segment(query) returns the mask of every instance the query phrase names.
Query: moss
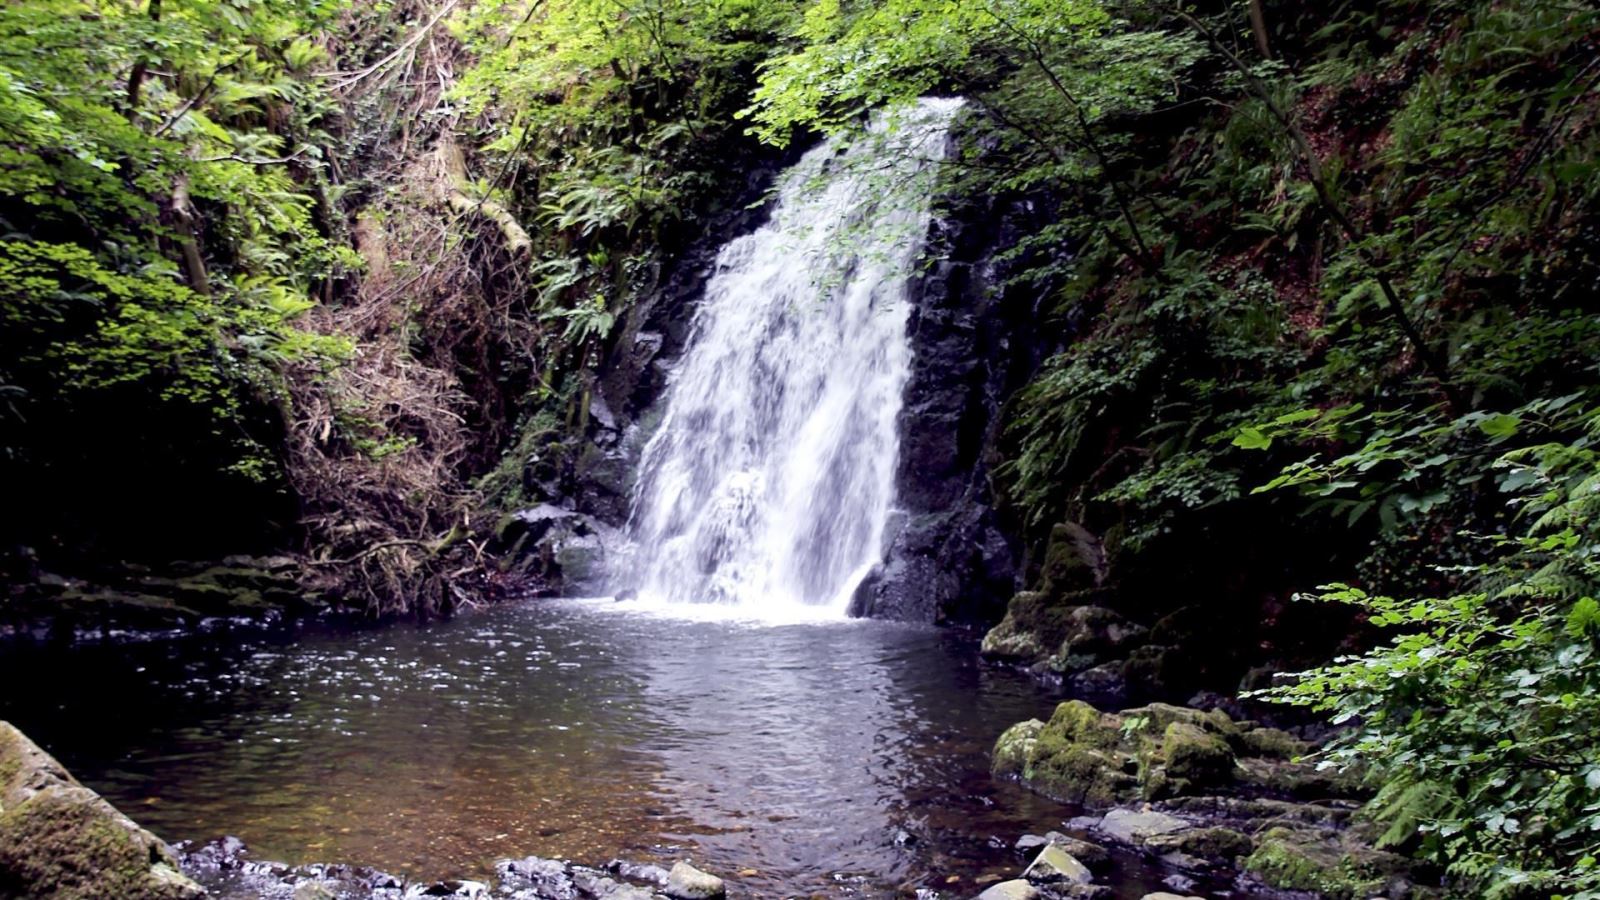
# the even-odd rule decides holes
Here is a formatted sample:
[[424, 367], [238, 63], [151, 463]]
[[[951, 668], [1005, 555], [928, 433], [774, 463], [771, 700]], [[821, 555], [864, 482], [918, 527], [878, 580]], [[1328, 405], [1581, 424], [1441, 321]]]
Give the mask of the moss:
[[1035, 659], [1044, 653], [1037, 635], [1027, 621], [1028, 614], [1026, 610], [1038, 595], [1028, 592], [1021, 592], [1013, 597], [1002, 620], [984, 636], [980, 650], [986, 656], [1015, 659]]
[[20, 748], [12, 733], [13, 729], [4, 723], [0, 723], [0, 813], [4, 812], [6, 799], [12, 789], [12, 783], [20, 773], [23, 765]]
[[1132, 651], [1123, 663], [1122, 676], [1129, 685], [1138, 686], [1148, 692], [1158, 694], [1166, 692], [1169, 681], [1173, 680], [1174, 674], [1168, 658], [1172, 651], [1170, 647], [1155, 644], [1140, 647]]
[[1143, 638], [1144, 630], [1097, 603], [1105, 598], [1101, 591], [1087, 590], [1066, 594], [1054, 595], [1039, 591], [1021, 591], [1012, 597], [1004, 617], [984, 638], [981, 651], [986, 655], [1032, 662], [1054, 662], [1056, 670], [1063, 671], [1069, 668], [1087, 668], [1108, 652]]
[[1042, 592], [1048, 596], [1057, 596], [1077, 590], [1095, 587], [1096, 575], [1092, 559], [1085, 559], [1093, 554], [1094, 538], [1085, 529], [1075, 524], [1064, 523], [1053, 526], [1040, 573]]
[[1146, 847], [1161, 852], [1177, 852], [1208, 861], [1229, 862], [1252, 853], [1255, 845], [1250, 837], [1233, 829], [1222, 827], [1189, 828], [1169, 835], [1154, 836], [1146, 841]]
[[1044, 726], [1043, 721], [1032, 719], [1017, 724], [1007, 729], [996, 742], [992, 755], [991, 771], [995, 774], [1003, 776], [1020, 775], [1024, 772], [1035, 747], [1038, 733]]
[[1364, 854], [1353, 855], [1344, 848], [1333, 833], [1310, 833], [1274, 827], [1258, 838], [1256, 849], [1245, 862], [1244, 867], [1268, 885], [1279, 889], [1313, 891], [1335, 900], [1355, 900], [1381, 892], [1387, 880]]
[[1107, 753], [1083, 746], [1069, 745], [1048, 753], [1041, 753], [1024, 773], [1025, 780], [1038, 791], [1059, 800], [1096, 806], [1109, 806], [1137, 794], [1138, 781], [1136, 777], [1118, 768], [1120, 761]]
[[1243, 748], [1253, 755], [1285, 760], [1292, 760], [1308, 752], [1308, 745], [1285, 732], [1274, 728], [1258, 727], [1239, 734], [1239, 742]]
[[1234, 754], [1225, 741], [1192, 723], [1172, 722], [1166, 729], [1162, 740], [1161, 751], [1168, 777], [1180, 778], [1194, 785], [1215, 785], [1230, 781], [1235, 763]]
[[993, 767], [996, 774], [1018, 777], [1031, 789], [1060, 800], [1102, 807], [1139, 800], [1171, 800], [1240, 787], [1269, 796], [1316, 798], [1360, 796], [1356, 778], [1283, 759], [1281, 755], [1303, 749], [1304, 745], [1282, 732], [1233, 721], [1226, 713], [1158, 703], [1108, 714], [1078, 699], [1059, 703], [1048, 722], [1029, 720], [1006, 731], [995, 746]]
[[196, 887], [185, 879], [171, 877], [166, 873], [152, 873], [152, 863], [162, 863], [171, 871], [173, 860], [163, 851], [138, 839], [135, 833], [96, 807], [96, 797], [85, 788], [51, 788], [0, 815], [0, 869], [6, 870], [8, 879], [28, 887], [26, 896], [45, 898], [124, 898], [128, 900], [185, 900], [199, 895]]
[[1039, 729], [1023, 777], [1028, 784], [1043, 793], [1064, 800], [1095, 805], [1108, 805], [1137, 794], [1138, 779], [1131, 771], [1133, 758], [1121, 749], [1120, 720], [1115, 716], [1105, 714], [1084, 702], [1073, 700], [1059, 704], [1049, 722]]
[[177, 871], [177, 861], [162, 842], [121, 815], [94, 792], [76, 783], [55, 761], [8, 724], [0, 723], [0, 798], [0, 895], [58, 900], [194, 900], [205, 892]]

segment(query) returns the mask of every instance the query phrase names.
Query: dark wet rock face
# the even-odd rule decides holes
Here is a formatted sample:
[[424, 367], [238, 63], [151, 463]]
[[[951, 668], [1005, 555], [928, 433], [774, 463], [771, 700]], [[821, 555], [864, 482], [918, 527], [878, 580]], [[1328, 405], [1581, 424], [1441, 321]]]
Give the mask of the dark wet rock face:
[[544, 585], [559, 585], [561, 592], [572, 595], [598, 592], [606, 586], [610, 562], [626, 541], [622, 532], [599, 517], [581, 513], [552, 504], [543, 504], [507, 515], [501, 522], [492, 548], [511, 573]]
[[180, 872], [178, 859], [162, 841], [127, 818], [98, 795], [79, 783], [53, 758], [7, 722], [0, 722], [0, 896], [46, 900], [197, 900], [205, 895], [203, 889]]
[[1047, 309], [1049, 286], [1007, 284], [1008, 264], [1000, 260], [1002, 249], [1016, 246], [1043, 213], [1034, 201], [986, 193], [941, 199], [926, 251], [934, 263], [909, 285], [911, 308], [907, 331], [914, 357], [899, 422], [901, 442], [895, 492], [905, 518], [890, 540], [882, 564], [858, 589], [851, 610], [855, 615], [928, 622], [943, 621], [987, 624], [997, 620], [1022, 577], [1022, 549], [1015, 526], [999, 513], [990, 483], [1005, 401], [1028, 381], [1050, 351], [1038, 325]]

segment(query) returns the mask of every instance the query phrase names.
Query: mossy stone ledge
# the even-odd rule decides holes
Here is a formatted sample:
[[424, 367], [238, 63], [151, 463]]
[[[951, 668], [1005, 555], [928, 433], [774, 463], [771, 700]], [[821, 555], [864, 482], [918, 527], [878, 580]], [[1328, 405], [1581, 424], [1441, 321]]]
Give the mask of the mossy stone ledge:
[[0, 722], [0, 897], [36, 900], [200, 900], [206, 892], [179, 871], [178, 860], [164, 842], [126, 817], [97, 794], [76, 781], [61, 764], [9, 723]]

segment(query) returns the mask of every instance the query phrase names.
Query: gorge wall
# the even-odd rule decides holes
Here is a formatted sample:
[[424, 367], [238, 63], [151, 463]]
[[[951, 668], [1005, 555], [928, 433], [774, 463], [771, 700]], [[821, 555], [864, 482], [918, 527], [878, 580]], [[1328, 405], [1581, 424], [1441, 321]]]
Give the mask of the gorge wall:
[[[1010, 283], [1009, 275], [1020, 262], [999, 257], [1046, 217], [1041, 200], [982, 191], [943, 176], [922, 256], [906, 288], [911, 366], [899, 420], [900, 453], [895, 475], [895, 503], [880, 564], [860, 583], [849, 605], [852, 615], [913, 621], [991, 624], [1020, 584], [1026, 560], [1016, 524], [998, 508], [991, 479], [1004, 404], [1057, 346], [1041, 324], [1051, 285]], [[524, 570], [544, 579], [547, 591], [579, 593], [604, 589], [606, 560], [624, 545], [632, 490], [645, 444], [660, 421], [669, 375], [684, 351], [694, 314], [724, 244], [765, 224], [772, 204], [760, 202], [795, 152], [758, 159], [742, 173], [738, 199], [711, 220], [698, 238], [654, 275], [655, 282], [629, 310], [594, 380], [581, 439], [554, 429], [537, 438], [522, 465], [522, 485], [531, 506], [502, 529], [501, 541]], [[951, 157], [973, 142], [961, 115], [947, 138]]]

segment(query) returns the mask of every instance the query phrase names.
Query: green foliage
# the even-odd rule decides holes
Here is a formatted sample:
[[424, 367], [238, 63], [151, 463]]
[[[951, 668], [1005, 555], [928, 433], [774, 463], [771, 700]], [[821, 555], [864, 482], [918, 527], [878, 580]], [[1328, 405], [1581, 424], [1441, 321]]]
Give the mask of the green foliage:
[[0, 455], [11, 477], [33, 482], [24, 472], [59, 470], [70, 485], [74, 466], [106, 467], [112, 443], [86, 446], [80, 431], [91, 420], [120, 430], [123, 463], [142, 464], [141, 452], [252, 480], [276, 481], [274, 453], [262, 440], [259, 406], [281, 401], [282, 374], [288, 366], [327, 367], [343, 357], [349, 342], [303, 331], [296, 322], [314, 305], [312, 294], [349, 270], [350, 255], [335, 248], [316, 212], [325, 192], [320, 130], [333, 107], [307, 71], [319, 52], [303, 35], [327, 24], [338, 3], [258, 2], [113, 3], [100, 0], [19, 0], [0, 9], [0, 255], [0, 329], [8, 336], [0, 353]]
[[[732, 105], [742, 101], [750, 72], [793, 13], [793, 4], [732, 0], [707, 3], [682, 0], [566, 0], [532, 3], [517, 0], [484, 0], [459, 15], [454, 30], [478, 56], [453, 91], [467, 109], [494, 117], [484, 149], [506, 157], [505, 180], [526, 189], [521, 201], [541, 225], [535, 270], [543, 275], [539, 294], [548, 314], [572, 322], [598, 322], [587, 311], [597, 295], [613, 317], [625, 307], [648, 255], [719, 188], [717, 159], [729, 140]], [[563, 330], [562, 340], [580, 345], [610, 329], [587, 326]]]
[[[523, 437], [549, 416], [548, 404], [564, 404], [556, 419], [583, 422], [592, 370], [639, 300], [654, 288], [662, 260], [700, 230], [688, 223], [738, 196], [745, 185], [725, 176], [743, 159], [754, 159], [759, 149], [735, 124], [733, 113], [748, 102], [755, 70], [798, 16], [799, 0], [479, 0], [458, 12], [451, 27], [476, 58], [452, 90], [452, 97], [484, 124], [481, 145], [497, 174], [486, 188], [506, 194], [521, 220], [534, 229], [529, 280], [543, 334], [544, 373], [523, 411]], [[484, 481], [485, 488], [508, 503], [521, 494], [502, 470]], [[520, 464], [513, 446], [500, 469]]]
[[[1600, 714], [1600, 480], [1600, 414], [1587, 413], [1572, 439], [1535, 444], [1501, 454], [1489, 466], [1515, 515], [1505, 533], [1480, 536], [1486, 560], [1451, 575], [1465, 590], [1436, 599], [1394, 599], [1340, 584], [1326, 589], [1320, 599], [1359, 608], [1373, 626], [1397, 635], [1375, 649], [1293, 677], [1292, 683], [1265, 693], [1269, 699], [1310, 708], [1351, 726], [1328, 751], [1327, 764], [1368, 767], [1384, 786], [1370, 810], [1386, 827], [1385, 842], [1409, 847], [1442, 865], [1475, 895], [1491, 897], [1552, 896], [1600, 898], [1600, 736], [1591, 725]], [[1479, 420], [1493, 440], [1506, 429], [1507, 417]]]

